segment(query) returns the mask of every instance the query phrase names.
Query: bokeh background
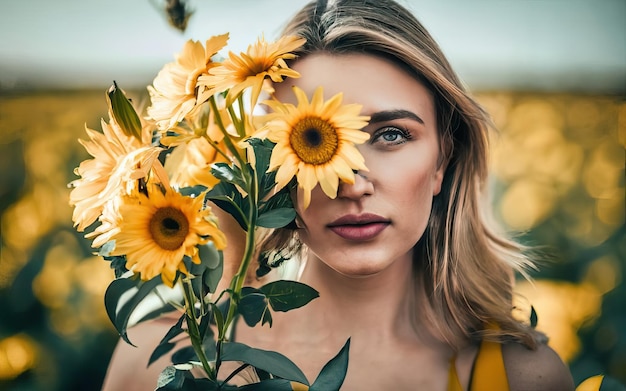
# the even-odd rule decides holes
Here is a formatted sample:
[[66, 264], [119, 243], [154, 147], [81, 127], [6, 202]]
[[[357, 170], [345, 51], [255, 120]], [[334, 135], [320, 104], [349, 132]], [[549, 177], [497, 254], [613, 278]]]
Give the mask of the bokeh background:
[[[626, 264], [625, 181], [626, 110], [626, 3], [622, 0], [580, 0], [437, 2], [407, 0], [403, 3], [412, 8], [441, 44], [461, 76], [491, 114], [500, 132], [494, 138], [492, 156], [493, 205], [498, 219], [522, 241], [533, 247], [542, 267], [532, 274], [535, 283], [520, 281], [518, 291], [538, 312], [538, 328], [549, 334], [551, 345], [568, 364], [577, 383], [592, 375], [607, 374], [606, 389], [621, 389], [626, 382]], [[114, 275], [106, 263], [91, 255], [89, 244], [72, 226], [67, 184], [76, 178], [72, 170], [88, 156], [76, 139], [85, 137], [84, 126], [99, 130], [100, 118], [107, 118], [104, 92], [114, 79], [137, 100], [145, 98], [145, 87], [188, 38], [205, 39], [214, 34], [231, 31], [231, 48], [241, 50], [259, 35], [275, 38], [282, 22], [306, 1], [228, 0], [185, 1], [194, 11], [184, 32], [172, 25], [161, 0], [57, 1], [25, 0], [18, 2], [0, 1], [0, 390], [98, 390], [117, 337], [105, 313], [102, 294]]]

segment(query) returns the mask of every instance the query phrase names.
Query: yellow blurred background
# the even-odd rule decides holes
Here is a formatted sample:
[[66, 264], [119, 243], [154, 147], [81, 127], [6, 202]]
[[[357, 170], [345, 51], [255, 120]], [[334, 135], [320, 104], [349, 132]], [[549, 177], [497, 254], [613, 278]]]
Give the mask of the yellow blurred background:
[[[534, 247], [542, 266], [532, 283], [519, 281], [519, 310], [527, 314], [531, 304], [538, 312], [538, 328], [548, 334], [551, 345], [570, 366], [577, 381], [602, 372], [626, 383], [626, 318], [623, 304], [626, 300], [623, 278], [625, 268], [624, 175], [626, 124], [626, 104], [618, 97], [565, 94], [484, 92], [477, 95], [491, 114], [500, 132], [494, 135], [492, 157], [494, 205], [498, 218], [524, 242]], [[0, 385], [19, 385], [28, 389], [97, 389], [117, 337], [104, 311], [103, 294], [113, 275], [107, 262], [91, 255], [88, 242], [72, 229], [67, 184], [74, 179], [73, 168], [88, 156], [76, 139], [85, 138], [84, 127], [99, 129], [99, 120], [107, 114], [103, 91], [68, 91], [0, 95], [1, 249], [0, 272]]]

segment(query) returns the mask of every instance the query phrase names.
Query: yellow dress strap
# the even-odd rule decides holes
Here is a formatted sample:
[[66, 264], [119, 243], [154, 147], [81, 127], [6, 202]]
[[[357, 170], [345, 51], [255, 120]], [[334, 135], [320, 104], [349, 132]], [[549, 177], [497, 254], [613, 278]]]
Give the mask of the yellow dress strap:
[[[503, 391], [509, 391], [509, 386], [503, 359], [501, 345], [500, 343], [482, 340], [473, 367], [471, 377], [470, 391], [496, 390]], [[456, 370], [456, 356], [453, 356], [450, 363], [448, 378], [448, 391], [463, 391]]]
[[456, 364], [456, 355], [455, 355], [450, 359], [450, 364], [448, 376], [448, 385], [447, 390], [450, 391], [463, 391], [462, 387], [458, 378], [457, 372], [455, 362]]
[[474, 391], [487, 390], [495, 390], [508, 391], [509, 387], [508, 380], [504, 364], [502, 353], [502, 344], [497, 342], [487, 341], [483, 340], [476, 358], [472, 372], [472, 377], [470, 390]]

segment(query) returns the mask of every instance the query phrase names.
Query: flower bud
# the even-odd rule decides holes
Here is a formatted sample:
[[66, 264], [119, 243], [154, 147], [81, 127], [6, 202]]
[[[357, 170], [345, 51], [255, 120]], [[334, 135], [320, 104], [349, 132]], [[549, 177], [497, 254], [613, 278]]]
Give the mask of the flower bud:
[[118, 87], [114, 80], [114, 84], [109, 89], [106, 94], [110, 112], [112, 117], [127, 136], [133, 136], [141, 141], [142, 139], [142, 127], [140, 119], [130, 101], [123, 92], [123, 90]]

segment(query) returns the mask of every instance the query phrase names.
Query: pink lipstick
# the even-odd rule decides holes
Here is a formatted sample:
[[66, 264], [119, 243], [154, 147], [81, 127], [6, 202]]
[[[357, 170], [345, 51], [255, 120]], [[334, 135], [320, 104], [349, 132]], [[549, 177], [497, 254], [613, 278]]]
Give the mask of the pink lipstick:
[[369, 214], [353, 215], [347, 215], [343, 216], [327, 225], [329, 229], [339, 236], [347, 240], [358, 241], [366, 241], [374, 238], [392, 223], [389, 220], [377, 215], [367, 213]]

